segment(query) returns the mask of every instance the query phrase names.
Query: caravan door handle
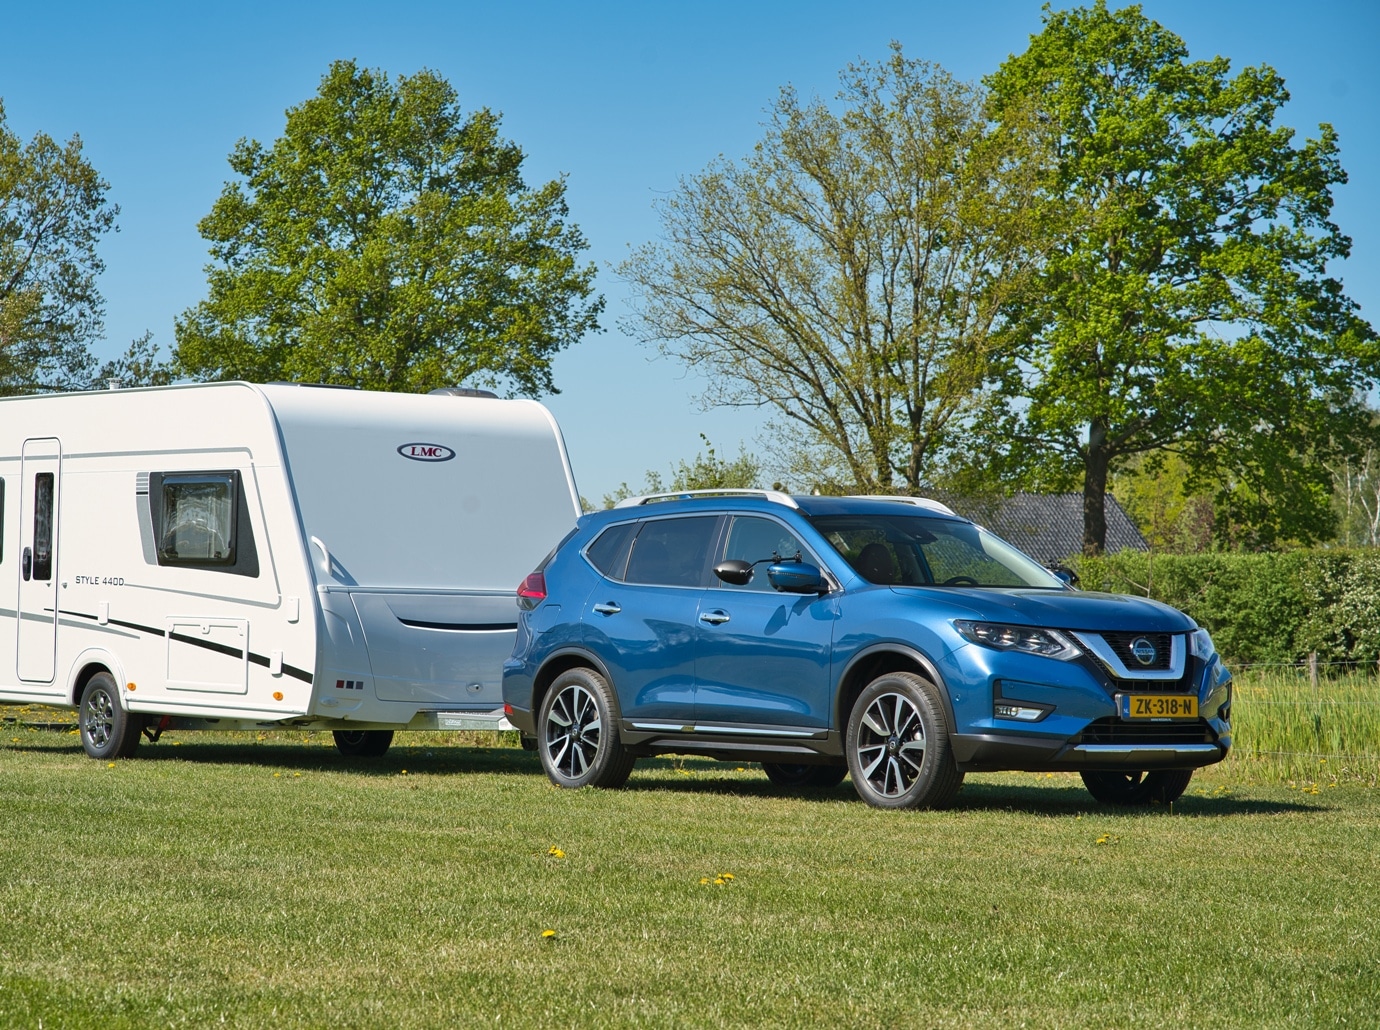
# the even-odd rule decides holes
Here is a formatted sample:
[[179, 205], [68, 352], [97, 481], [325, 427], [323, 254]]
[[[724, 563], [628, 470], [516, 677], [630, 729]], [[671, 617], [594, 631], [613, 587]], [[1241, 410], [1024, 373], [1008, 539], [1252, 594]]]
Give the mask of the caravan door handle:
[[606, 603], [597, 603], [592, 606], [594, 612], [605, 615], [609, 615], [616, 614], [621, 612], [621, 606], [613, 602]]
[[32, 566], [32, 549], [29, 547], [24, 547], [22, 551], [21, 561], [22, 577], [25, 582], [31, 580]]

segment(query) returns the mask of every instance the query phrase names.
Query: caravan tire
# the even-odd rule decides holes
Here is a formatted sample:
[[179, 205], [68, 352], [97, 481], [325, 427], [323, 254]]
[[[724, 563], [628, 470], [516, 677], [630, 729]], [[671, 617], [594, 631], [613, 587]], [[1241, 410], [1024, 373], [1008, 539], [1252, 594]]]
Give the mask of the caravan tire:
[[106, 672], [98, 672], [88, 681], [82, 692], [79, 709], [79, 724], [82, 747], [91, 758], [106, 759], [133, 756], [139, 744], [143, 721], [142, 716], [127, 711], [122, 705], [118, 688], [112, 676]]
[[344, 731], [338, 730], [332, 732], [336, 746], [342, 754], [351, 757], [373, 758], [382, 756], [389, 750], [394, 736], [394, 730], [364, 730]]

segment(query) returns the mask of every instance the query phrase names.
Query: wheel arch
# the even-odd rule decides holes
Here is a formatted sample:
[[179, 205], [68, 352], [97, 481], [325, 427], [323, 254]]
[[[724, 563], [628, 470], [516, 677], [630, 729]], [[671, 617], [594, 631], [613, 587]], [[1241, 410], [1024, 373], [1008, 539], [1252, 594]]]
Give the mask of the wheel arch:
[[88, 648], [80, 653], [72, 665], [66, 695], [69, 704], [74, 707], [79, 705], [82, 693], [90, 679], [98, 673], [105, 672], [112, 676], [123, 700], [127, 700], [128, 692], [123, 665], [115, 655], [101, 648]]
[[835, 698], [834, 722], [841, 734], [847, 726], [849, 717], [857, 698], [868, 685], [879, 676], [893, 672], [908, 672], [918, 674], [934, 684], [941, 698], [941, 707], [947, 730], [950, 735], [956, 733], [956, 723], [948, 688], [935, 663], [921, 651], [906, 645], [895, 643], [878, 643], [861, 650], [850, 659], [839, 680]]
[[576, 649], [567, 649], [551, 655], [542, 665], [533, 679], [531, 710], [534, 719], [540, 710], [545, 697], [555, 679], [565, 672], [575, 668], [586, 668], [596, 673], [609, 683], [612, 702], [617, 707], [617, 693], [606, 666], [597, 658], [587, 651]]

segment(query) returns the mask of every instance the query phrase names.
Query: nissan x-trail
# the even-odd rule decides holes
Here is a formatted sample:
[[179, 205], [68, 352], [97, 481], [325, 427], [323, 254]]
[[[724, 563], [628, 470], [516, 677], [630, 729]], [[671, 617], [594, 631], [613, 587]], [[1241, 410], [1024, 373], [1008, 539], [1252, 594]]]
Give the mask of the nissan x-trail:
[[549, 779], [564, 787], [622, 785], [639, 757], [678, 753], [761, 764], [773, 783], [790, 788], [831, 787], [848, 775], [861, 798], [880, 807], [938, 807], [951, 801], [968, 771], [1078, 771], [1095, 799], [1122, 804], [1168, 803], [1183, 794], [1195, 768], [1222, 760], [1230, 745], [1231, 683], [1207, 632], [1178, 610], [1145, 598], [1081, 591], [1002, 540], [936, 502], [907, 498], [794, 497], [770, 491], [726, 491], [633, 498], [613, 509], [587, 515], [518, 590], [520, 617], [515, 651], [504, 667], [506, 715], [536, 748]]

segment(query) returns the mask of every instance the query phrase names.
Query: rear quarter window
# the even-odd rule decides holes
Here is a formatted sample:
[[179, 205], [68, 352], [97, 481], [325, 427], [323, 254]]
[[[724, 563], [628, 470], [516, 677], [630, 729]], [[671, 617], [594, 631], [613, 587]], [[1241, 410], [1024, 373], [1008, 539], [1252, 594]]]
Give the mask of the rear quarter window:
[[603, 575], [613, 580], [622, 580], [627, 563], [628, 545], [635, 535], [638, 523], [632, 522], [607, 527], [586, 549], [585, 555], [590, 564]]

